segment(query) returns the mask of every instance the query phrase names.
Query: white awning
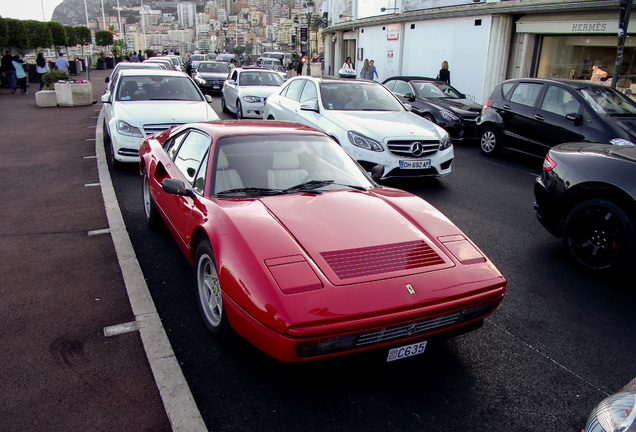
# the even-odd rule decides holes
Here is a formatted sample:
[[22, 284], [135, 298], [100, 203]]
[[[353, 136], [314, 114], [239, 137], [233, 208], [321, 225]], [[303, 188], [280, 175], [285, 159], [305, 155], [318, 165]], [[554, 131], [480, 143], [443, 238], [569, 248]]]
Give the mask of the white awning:
[[[581, 35], [584, 34], [605, 34], [618, 35], [618, 13], [606, 13], [598, 14], [572, 14], [538, 15], [526, 15], [516, 22], [516, 33], [551, 34]], [[631, 21], [627, 32], [630, 32], [632, 25]]]

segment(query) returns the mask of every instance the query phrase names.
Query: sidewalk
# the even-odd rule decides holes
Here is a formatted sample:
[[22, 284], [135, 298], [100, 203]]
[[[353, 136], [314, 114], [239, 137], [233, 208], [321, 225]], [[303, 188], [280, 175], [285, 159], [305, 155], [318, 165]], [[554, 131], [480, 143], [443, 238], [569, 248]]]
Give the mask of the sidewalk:
[[[129, 241], [113, 194], [101, 144], [101, 127], [96, 129], [102, 102], [90, 106], [38, 108], [34, 94], [39, 88], [39, 83], [29, 83], [29, 95], [14, 94], [7, 88], [0, 89], [0, 126], [3, 132], [0, 144], [0, 223], [0, 346], [0, 431], [158, 431], [203, 429], [196, 406], [183, 403], [189, 392], [168, 343], [146, 289], [133, 253], [121, 257]], [[111, 71], [90, 71], [94, 99], [99, 101], [105, 87], [104, 79]], [[87, 79], [85, 73], [75, 78]]]

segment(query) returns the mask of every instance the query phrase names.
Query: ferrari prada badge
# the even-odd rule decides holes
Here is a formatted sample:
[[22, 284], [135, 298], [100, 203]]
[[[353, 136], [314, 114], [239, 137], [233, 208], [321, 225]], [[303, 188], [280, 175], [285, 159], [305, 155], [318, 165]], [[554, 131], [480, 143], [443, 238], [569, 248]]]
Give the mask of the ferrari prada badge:
[[405, 287], [408, 292], [410, 295], [414, 295], [416, 293], [414, 288], [413, 288], [411, 284], [406, 284]]

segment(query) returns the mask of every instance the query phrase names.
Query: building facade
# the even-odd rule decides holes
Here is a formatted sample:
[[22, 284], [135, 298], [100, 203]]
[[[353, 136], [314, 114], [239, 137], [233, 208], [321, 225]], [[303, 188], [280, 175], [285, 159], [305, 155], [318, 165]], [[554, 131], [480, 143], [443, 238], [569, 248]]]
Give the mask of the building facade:
[[[608, 78], [613, 74], [617, 50], [619, 11], [619, 0], [365, 0], [331, 0], [328, 9], [328, 27], [322, 31], [325, 47], [325, 74], [336, 74], [347, 56], [354, 59], [356, 69], [360, 71], [364, 59], [374, 60], [381, 81], [394, 75], [407, 75], [436, 77], [443, 61], [448, 61], [451, 73], [451, 84], [479, 103], [483, 103], [497, 83], [507, 78], [524, 77], [548, 77], [590, 79], [593, 65], [608, 71]], [[627, 37], [623, 64], [620, 71], [619, 87], [630, 88], [632, 78], [636, 89], [636, 39]]]

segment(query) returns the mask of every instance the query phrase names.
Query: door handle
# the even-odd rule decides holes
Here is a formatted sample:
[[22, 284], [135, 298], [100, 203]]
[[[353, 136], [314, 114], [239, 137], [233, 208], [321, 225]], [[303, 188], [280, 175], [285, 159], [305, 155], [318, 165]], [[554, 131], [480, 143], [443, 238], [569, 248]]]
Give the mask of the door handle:
[[509, 105], [503, 105], [503, 109], [507, 110], [511, 110], [511, 106]]
[[540, 121], [544, 121], [544, 117], [538, 114], [535, 114], [535, 119]]

